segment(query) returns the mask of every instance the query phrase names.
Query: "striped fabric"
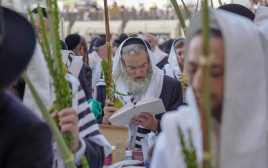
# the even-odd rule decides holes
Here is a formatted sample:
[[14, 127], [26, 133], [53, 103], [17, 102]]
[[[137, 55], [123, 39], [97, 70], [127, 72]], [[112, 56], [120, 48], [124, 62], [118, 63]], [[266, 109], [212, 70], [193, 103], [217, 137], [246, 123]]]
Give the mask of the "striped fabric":
[[[70, 74], [66, 74], [66, 79], [70, 85], [70, 87], [72, 95], [72, 108], [76, 110], [78, 117], [79, 137], [84, 139], [85, 138], [92, 142], [93, 142], [104, 148], [104, 153], [106, 157], [111, 151], [111, 146], [104, 136], [99, 132], [99, 127], [92, 112], [91, 111], [87, 102], [84, 91], [83, 91], [77, 78]], [[54, 155], [53, 168], [60, 168], [65, 167], [64, 164], [63, 160], [59, 151], [54, 143], [53, 147], [54, 153]]]
[[76, 109], [78, 116], [79, 121], [78, 122], [79, 130], [79, 134], [80, 138], [86, 138], [95, 143], [101, 146], [105, 147], [109, 149], [110, 145], [103, 135], [99, 133], [99, 127], [95, 119], [94, 115], [91, 111], [87, 102], [84, 91], [83, 90], [80, 85], [78, 80], [73, 76], [69, 74], [65, 77], [69, 83], [71, 87], [73, 99], [72, 100], [72, 108]]
[[137, 149], [142, 148], [141, 143], [141, 139], [146, 138], [147, 134], [151, 132], [151, 130], [149, 129], [147, 129], [139, 125], [137, 131], [136, 137], [136, 141], [135, 148]]

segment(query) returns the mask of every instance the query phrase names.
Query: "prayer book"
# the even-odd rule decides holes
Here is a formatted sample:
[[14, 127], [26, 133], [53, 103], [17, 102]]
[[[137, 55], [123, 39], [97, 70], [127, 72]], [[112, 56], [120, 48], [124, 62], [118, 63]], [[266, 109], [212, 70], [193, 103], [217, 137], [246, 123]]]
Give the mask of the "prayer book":
[[161, 99], [147, 99], [149, 100], [145, 100], [137, 102], [136, 105], [132, 104], [128, 104], [124, 106], [117, 111], [111, 116], [109, 120], [112, 125], [123, 126], [130, 123], [131, 119], [132, 117], [133, 119], [134, 115], [141, 115], [141, 112], [145, 112], [149, 113], [153, 115], [159, 114], [165, 112], [166, 112], [165, 108]]

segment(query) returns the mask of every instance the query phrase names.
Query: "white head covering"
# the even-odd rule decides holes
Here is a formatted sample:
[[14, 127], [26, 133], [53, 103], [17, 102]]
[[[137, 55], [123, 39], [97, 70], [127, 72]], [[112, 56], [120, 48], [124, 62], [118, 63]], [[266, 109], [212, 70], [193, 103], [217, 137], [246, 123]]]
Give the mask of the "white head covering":
[[202, 161], [202, 151], [203, 153], [202, 144], [202, 131], [200, 125], [200, 119], [198, 109], [193, 91], [191, 87], [189, 86], [186, 91], [186, 98], [187, 106], [181, 106], [175, 111], [164, 114], [161, 123], [162, 131], [159, 136], [156, 143], [152, 159], [151, 168], [161, 168], [165, 167], [172, 168], [185, 168], [187, 167], [184, 161], [184, 156], [182, 152], [182, 148], [180, 144], [180, 141], [178, 133], [178, 125], [182, 131], [184, 135], [184, 139], [186, 143], [186, 146], [190, 145], [189, 141], [188, 130], [192, 131], [191, 132], [191, 136], [193, 144], [196, 150], [198, 164], [201, 165]]
[[[224, 95], [222, 114], [222, 121], [220, 133], [220, 151], [219, 168], [226, 168], [239, 167], [248, 168], [256, 168], [267, 167], [267, 133], [266, 129], [267, 123], [267, 94], [263, 94], [267, 91], [266, 85], [265, 68], [265, 54], [262, 47], [260, 37], [256, 28], [248, 19], [222, 10], [217, 11], [211, 10], [210, 19], [210, 27], [221, 31], [223, 37], [225, 50]], [[200, 15], [192, 19], [192, 23], [188, 31], [189, 33], [187, 37], [189, 42], [194, 35], [201, 29], [202, 21]]]
[[[151, 51], [148, 49], [146, 44], [142, 39], [138, 38], [130, 37], [120, 44], [120, 45], [114, 57], [113, 71], [113, 75], [116, 76], [120, 73], [121, 69], [124, 71], [126, 71], [125, 70], [121, 61], [121, 53], [122, 47], [128, 40], [137, 39], [142, 40], [147, 49], [147, 52], [149, 56], [149, 61], [152, 68], [153, 73], [152, 74], [152, 78], [146, 93], [143, 99], [158, 98], [159, 98], [161, 93], [163, 84], [163, 80], [164, 76], [162, 71], [157, 67], [156, 66], [154, 57]], [[120, 93], [127, 94], [127, 87], [124, 82], [121, 75], [115, 82], [116, 90]], [[130, 98], [130, 96], [123, 96], [115, 95], [123, 98], [126, 103], [131, 103]]]
[[[224, 42], [225, 52], [224, 93], [224, 97], [222, 113], [222, 122], [220, 128], [220, 135], [219, 168], [232, 168], [236, 167], [251, 168], [261, 168], [268, 167], [267, 162], [267, 85], [265, 73], [265, 55], [261, 43], [260, 35], [256, 27], [247, 19], [242, 17], [225, 11], [219, 10], [215, 11], [211, 9], [210, 18], [210, 27], [221, 31]], [[181, 129], [189, 128], [192, 130], [193, 142], [197, 152], [197, 159], [200, 163], [200, 151], [203, 148], [198, 145], [202, 144], [202, 136], [196, 131], [201, 130], [194, 126], [199, 122], [195, 119], [198, 114], [194, 104], [189, 101], [189, 109], [185, 108], [179, 108], [177, 114], [166, 114], [161, 124], [163, 130], [159, 138], [159, 142], [156, 146], [153, 158], [152, 168], [161, 167], [161, 162], [167, 163], [162, 166], [172, 168], [181, 167], [185, 167], [182, 158], [178, 159], [172, 158], [177, 148], [180, 152], [176, 156], [182, 155], [178, 139], [173, 141], [177, 136], [177, 131], [175, 126], [180, 125]], [[197, 32], [201, 30], [202, 21], [200, 15], [196, 15], [192, 20], [191, 25], [188, 30], [186, 48], [191, 40]], [[190, 99], [189, 90], [187, 89], [186, 98]], [[167, 158], [167, 162], [163, 161], [163, 157]], [[194, 141], [196, 136], [199, 142]], [[196, 120], [193, 122], [188, 122], [188, 120]], [[167, 155], [171, 153], [170, 159]], [[168, 131], [173, 128], [173, 132]], [[160, 150], [160, 154], [156, 153]]]
[[[267, 34], [268, 26], [268, 7], [260, 6], [259, 6], [256, 13], [255, 17], [254, 24], [257, 25], [258, 29], [259, 29], [260, 35], [259, 35], [261, 39], [262, 48], [264, 49], [264, 53], [268, 54], [268, 49], [267, 45], [268, 39], [268, 32]], [[268, 66], [264, 66], [266, 67], [266, 74], [268, 74]], [[266, 55], [265, 59], [266, 58], [265, 62], [268, 63], [268, 58]], [[267, 87], [268, 90], [268, 85]], [[268, 82], [266, 83], [268, 84]], [[268, 91], [267, 92], [268, 94]]]
[[169, 56], [168, 61], [169, 64], [173, 70], [174, 73], [177, 79], [178, 79], [178, 77], [183, 75], [183, 74], [179, 66], [176, 53], [175, 48], [175, 43], [179, 41], [184, 40], [184, 38], [179, 38], [173, 41]]

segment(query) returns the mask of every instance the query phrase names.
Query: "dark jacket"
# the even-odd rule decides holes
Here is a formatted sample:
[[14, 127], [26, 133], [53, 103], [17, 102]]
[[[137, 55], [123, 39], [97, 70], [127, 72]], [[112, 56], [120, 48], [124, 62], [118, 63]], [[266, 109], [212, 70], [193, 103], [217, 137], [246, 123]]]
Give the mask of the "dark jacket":
[[49, 128], [44, 122], [39, 119], [31, 112], [14, 96], [6, 91], [0, 90], [0, 168], [16, 168], [20, 167], [35, 168], [48, 168], [52, 166], [52, 140], [51, 133]]
[[78, 78], [82, 88], [84, 90], [87, 100], [88, 100], [93, 97], [91, 97], [92, 85], [91, 81], [92, 79], [92, 72], [90, 67], [89, 67], [85, 64], [84, 63], [79, 74]]
[[161, 69], [165, 66], [164, 65], [168, 63], [168, 56], [165, 57], [158, 63], [155, 65], [160, 69]]

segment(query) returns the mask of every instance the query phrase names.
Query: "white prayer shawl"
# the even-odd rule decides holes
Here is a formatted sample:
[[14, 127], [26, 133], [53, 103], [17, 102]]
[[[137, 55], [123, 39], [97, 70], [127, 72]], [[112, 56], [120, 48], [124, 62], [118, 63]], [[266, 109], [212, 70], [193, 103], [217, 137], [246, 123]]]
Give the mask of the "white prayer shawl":
[[91, 52], [93, 53], [88, 54], [88, 57], [89, 67], [92, 68], [93, 74], [94, 72], [94, 71], [98, 63], [101, 62], [102, 58], [100, 57], [96, 51]]
[[184, 156], [182, 150], [178, 133], [178, 125], [182, 131], [184, 136], [184, 140], [187, 146], [189, 145], [189, 137], [188, 130], [192, 131], [191, 132], [191, 136], [193, 144], [196, 150], [198, 164], [202, 163], [202, 137], [200, 123], [200, 119], [197, 106], [193, 92], [191, 87], [188, 87], [186, 93], [186, 100], [189, 106], [180, 106], [177, 111], [170, 112], [164, 115], [161, 122], [162, 131], [158, 137], [155, 146], [153, 154], [152, 161], [150, 166], [153, 168], [165, 168], [163, 167], [172, 168], [186, 168], [184, 160]]
[[[154, 57], [151, 51], [147, 48], [147, 52], [149, 56], [149, 61], [152, 68], [152, 76], [151, 81], [147, 90], [147, 91], [143, 97], [142, 95], [141, 101], [144, 100], [152, 98], [159, 98], [162, 91], [163, 82], [164, 76], [163, 71], [158, 68], [155, 63]], [[120, 73], [121, 70], [125, 71], [125, 70], [121, 61], [121, 53], [122, 47], [126, 41], [136, 38], [129, 38], [120, 44], [120, 45], [116, 53], [114, 58], [113, 71], [113, 75], [116, 76]], [[116, 91], [127, 95], [128, 91], [124, 81], [121, 74], [115, 82]], [[132, 103], [131, 100], [131, 96], [121, 96], [116, 94], [115, 97], [119, 97], [119, 98], [123, 104], [127, 104]], [[140, 132], [137, 136], [144, 137], [146, 137], [146, 134], [141, 136]], [[142, 127], [140, 125], [138, 129], [145, 129]], [[136, 145], [140, 145], [140, 142], [136, 142]], [[145, 43], [144, 41], [144, 45], [147, 47]], [[130, 137], [127, 139], [130, 140]]]
[[[259, 33], [256, 27], [247, 19], [242, 17], [225, 11], [219, 10], [215, 11], [211, 9], [210, 20], [210, 27], [221, 31], [224, 40], [225, 54], [225, 69], [224, 96], [222, 114], [222, 121], [220, 130], [219, 161], [219, 168], [232, 168], [236, 167], [251, 168], [261, 168], [268, 167], [267, 162], [267, 86], [265, 72], [265, 54], [262, 47]], [[169, 138], [169, 147], [162, 152], [162, 157], [173, 151], [176, 145], [180, 146], [179, 142], [170, 142], [171, 137], [167, 136], [166, 124], [173, 125], [180, 122], [180, 120], [193, 120], [196, 115], [191, 116], [190, 113], [187, 119], [185, 115], [183, 118], [179, 117], [174, 121], [171, 120], [172, 116], [165, 116], [162, 122], [163, 130], [160, 137], [165, 137], [158, 140], [164, 143], [163, 140]], [[195, 15], [188, 30], [186, 50], [189, 42], [192, 38], [201, 28], [202, 19], [200, 15]], [[165, 167], [185, 167], [183, 160], [174, 160], [167, 161], [170, 166], [163, 165]], [[157, 164], [163, 164], [163, 159], [160, 160], [157, 156], [157, 146], [161, 145], [157, 143], [153, 158], [152, 168], [156, 167]], [[190, 102], [189, 107], [193, 115], [195, 113]], [[176, 116], [184, 116], [183, 110], [179, 108], [178, 112], [183, 114]], [[194, 128], [195, 122], [191, 122], [193, 125], [188, 125], [189, 128]], [[197, 151], [202, 148], [195, 146]], [[185, 126], [181, 124], [182, 128], [187, 127], [186, 122]], [[195, 135], [193, 130], [193, 138], [199, 135]], [[202, 143], [201, 138], [197, 144]], [[176, 156], [182, 156], [181, 152]], [[197, 153], [198, 162], [200, 156]], [[248, 68], [249, 65], [254, 68]], [[178, 150], [182, 147], [176, 147]], [[243, 75], [246, 74], [247, 78]]]
[[169, 63], [165, 65], [164, 64], [163, 70], [164, 74], [175, 79], [178, 79], [173, 70], [170, 64]]
[[[52, 98], [51, 92], [49, 91], [51, 87], [52, 80], [47, 67], [47, 63], [46, 62], [40, 45], [37, 43], [33, 56], [28, 66], [27, 67], [27, 74], [31, 80], [33, 84], [37, 90], [46, 107], [51, 107], [53, 103], [51, 100]], [[28, 85], [26, 85], [23, 100], [23, 104], [27, 107], [39, 117], [42, 118], [42, 114], [32, 95]]]
[[[267, 43], [268, 39], [268, 32], [267, 34], [268, 27], [268, 23], [267, 25], [268, 19], [268, 8], [263, 6], [259, 6], [256, 13], [254, 23], [258, 28], [260, 33], [260, 37], [262, 41], [261, 44], [262, 44], [262, 48], [266, 51], [263, 52], [267, 55], [268, 51]], [[268, 66], [264, 66], [266, 67], [266, 74], [268, 74]], [[265, 59], [266, 58], [265, 62], [268, 63], [268, 58], [266, 55]], [[268, 82], [267, 83], [268, 85]], [[268, 89], [268, 86], [267, 87]], [[267, 92], [268, 94], [268, 91]]]
[[[152, 78], [146, 93], [142, 100], [144, 100], [152, 98], [159, 98], [162, 91], [163, 82], [164, 76], [163, 72], [157, 67], [156, 66], [155, 60], [153, 55], [151, 51], [147, 48], [147, 50], [149, 57], [149, 61], [152, 68], [153, 73], [152, 74]], [[116, 76], [120, 73], [121, 70], [125, 71], [125, 70], [121, 61], [121, 53], [122, 47], [126, 41], [133, 39], [136, 39], [134, 38], [129, 38], [122, 42], [117, 51], [114, 58], [113, 71], [113, 75]], [[122, 74], [115, 82], [116, 90], [120, 93], [126, 94], [128, 93], [127, 88], [123, 79], [122, 78]], [[116, 97], [120, 97], [118, 98], [125, 100], [121, 102], [131, 103], [130, 96], [122, 96], [116, 95]], [[145, 47], [146, 45], [144, 41]]]
[[[214, 12], [224, 38], [225, 52], [225, 72], [224, 95], [224, 103], [222, 115], [222, 124], [220, 134], [221, 139], [220, 142], [220, 168], [231, 168], [235, 167], [252, 168], [259, 168], [268, 167], [267, 160], [268, 156], [267, 155], [268, 150], [267, 141], [267, 89], [267, 83], [265, 69], [267, 53], [264, 53], [258, 32], [252, 22], [245, 18], [221, 11], [217, 12]], [[245, 73], [247, 77], [245, 78]]]
[[173, 78], [174, 78], [175, 75], [176, 79], [177, 79], [181, 76], [183, 76], [183, 74], [179, 66], [177, 57], [175, 49], [175, 43], [181, 40], [183, 40], [183, 38], [180, 38], [173, 41], [172, 45], [169, 56], [168, 61], [168, 65], [167, 63], [164, 67], [165, 74]]
[[79, 75], [83, 65], [83, 57], [81, 56], [75, 56], [75, 55], [72, 51], [66, 50], [61, 50], [63, 63], [67, 65], [68, 71], [77, 78], [78, 78]]
[[[99, 80], [100, 80], [102, 72], [101, 64], [101, 60], [96, 66], [96, 68], [93, 73], [92, 78], [92, 88], [94, 88], [94, 91], [96, 86], [96, 85]], [[96, 92], [93, 93], [95, 94]]]
[[156, 45], [154, 49], [153, 54], [155, 61], [156, 65], [157, 64], [161, 61], [167, 56], [169, 55], [164, 52]]

